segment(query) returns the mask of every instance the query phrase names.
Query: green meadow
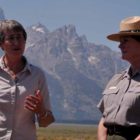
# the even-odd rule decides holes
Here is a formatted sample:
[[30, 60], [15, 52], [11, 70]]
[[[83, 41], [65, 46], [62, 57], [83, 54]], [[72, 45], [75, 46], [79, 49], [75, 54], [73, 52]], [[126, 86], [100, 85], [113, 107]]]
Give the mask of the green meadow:
[[38, 128], [37, 133], [38, 140], [97, 140], [97, 135], [96, 137], [97, 131], [97, 126], [95, 125], [88, 125], [72, 124], [59, 124], [55, 123], [46, 128]]

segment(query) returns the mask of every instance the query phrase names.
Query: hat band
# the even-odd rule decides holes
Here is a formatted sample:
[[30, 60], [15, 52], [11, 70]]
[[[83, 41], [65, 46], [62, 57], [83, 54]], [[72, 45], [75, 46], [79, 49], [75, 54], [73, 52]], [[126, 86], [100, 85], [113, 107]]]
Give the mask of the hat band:
[[140, 32], [140, 30], [127, 30], [125, 31], [120, 31], [123, 32], [128, 32], [135, 33]]

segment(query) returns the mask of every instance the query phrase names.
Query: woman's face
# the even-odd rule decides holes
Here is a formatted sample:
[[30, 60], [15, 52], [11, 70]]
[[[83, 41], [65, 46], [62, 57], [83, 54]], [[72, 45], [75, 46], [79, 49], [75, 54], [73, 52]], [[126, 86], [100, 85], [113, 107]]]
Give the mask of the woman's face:
[[120, 41], [120, 43], [119, 47], [121, 51], [122, 55], [122, 59], [129, 61], [130, 63], [133, 62], [137, 62], [135, 61], [140, 60], [140, 42], [139, 42], [134, 39], [130, 37], [122, 37]]
[[8, 31], [4, 33], [5, 37], [4, 36], [4, 40], [1, 44], [1, 46], [6, 55], [14, 57], [21, 57], [23, 55], [25, 47], [25, 42], [26, 42], [25, 40], [22, 32], [10, 31]]

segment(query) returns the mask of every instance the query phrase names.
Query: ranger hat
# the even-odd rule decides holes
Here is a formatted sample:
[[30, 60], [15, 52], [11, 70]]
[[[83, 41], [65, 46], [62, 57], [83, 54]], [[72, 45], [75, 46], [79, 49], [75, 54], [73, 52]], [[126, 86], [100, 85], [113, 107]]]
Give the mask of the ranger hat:
[[140, 36], [140, 16], [132, 16], [134, 17], [129, 17], [121, 21], [120, 26], [120, 32], [113, 34], [107, 36], [108, 39], [114, 41], [118, 41], [118, 42], [120, 41], [120, 37], [125, 36], [138, 36], [136, 35]]

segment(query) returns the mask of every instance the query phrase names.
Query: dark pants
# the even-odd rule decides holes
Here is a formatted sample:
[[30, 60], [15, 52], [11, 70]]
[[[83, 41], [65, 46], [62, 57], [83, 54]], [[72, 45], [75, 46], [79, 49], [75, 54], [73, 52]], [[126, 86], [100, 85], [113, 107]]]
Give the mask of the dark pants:
[[134, 140], [140, 133], [140, 127], [134, 126], [127, 127], [118, 125], [109, 125], [111, 126], [107, 126], [108, 131], [108, 135], [109, 135], [107, 140]]

